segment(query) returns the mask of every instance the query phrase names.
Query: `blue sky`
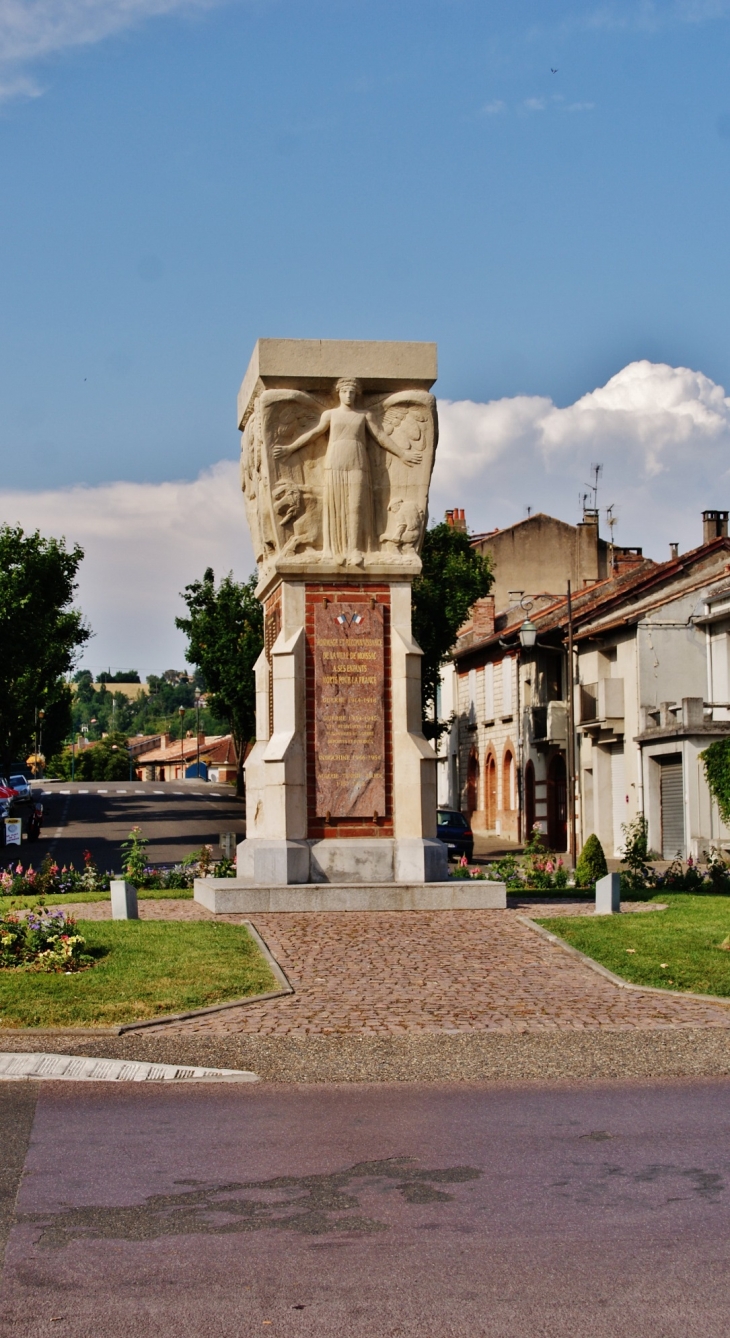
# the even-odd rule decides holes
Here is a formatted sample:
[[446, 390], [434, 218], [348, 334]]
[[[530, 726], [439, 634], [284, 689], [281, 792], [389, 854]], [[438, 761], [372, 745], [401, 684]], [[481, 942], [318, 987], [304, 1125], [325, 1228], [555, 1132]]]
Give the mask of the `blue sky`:
[[[165, 0], [0, 0], [0, 443], [4, 518], [34, 519], [28, 496], [72, 486], [195, 480], [201, 471], [238, 455], [234, 398], [257, 336], [435, 339], [439, 345], [441, 398], [480, 404], [528, 396], [568, 407], [638, 361], [692, 369], [719, 387], [730, 385], [730, 79], [730, 3], [530, 3], [513, 0], [366, 0], [251, 0], [190, 4]], [[489, 474], [483, 475], [480, 501], [453, 496], [450, 503], [474, 506], [475, 527], [507, 523], [544, 500], [502, 481], [499, 514], [489, 506]], [[573, 520], [584, 465], [567, 460], [546, 494], [552, 509]], [[692, 540], [697, 507], [722, 502], [716, 435], [685, 542]], [[626, 483], [614, 432], [604, 473], [609, 491]], [[663, 505], [682, 510], [687, 485], [668, 468]], [[626, 543], [681, 538], [649, 528], [620, 536]], [[515, 457], [518, 476], [530, 460]]]

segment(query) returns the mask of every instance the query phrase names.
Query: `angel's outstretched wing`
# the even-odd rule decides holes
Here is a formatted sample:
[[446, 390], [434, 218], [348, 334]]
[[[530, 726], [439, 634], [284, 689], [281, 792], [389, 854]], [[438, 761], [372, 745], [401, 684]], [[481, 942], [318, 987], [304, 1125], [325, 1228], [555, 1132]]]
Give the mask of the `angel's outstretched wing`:
[[[275, 448], [280, 445], [289, 446], [302, 435], [316, 427], [326, 406], [306, 392], [289, 389], [271, 389], [263, 391], [259, 399], [264, 458], [270, 497], [281, 482], [290, 482], [301, 487], [307, 483], [304, 461], [300, 453], [282, 458], [276, 456]], [[290, 537], [282, 523], [281, 509], [272, 507], [272, 518], [281, 550]]]
[[324, 407], [312, 396], [306, 392], [286, 389], [265, 390], [260, 398], [264, 442], [268, 451], [279, 445], [289, 445], [304, 433], [315, 427], [321, 416]]
[[396, 392], [376, 399], [370, 403], [368, 410], [382, 437], [388, 438], [393, 442], [394, 453], [382, 451], [374, 482], [374, 509], [377, 532], [382, 535], [387, 529], [389, 516], [396, 510], [401, 517], [418, 512], [426, 521], [428, 491], [438, 433], [435, 397], [427, 392], [413, 389]]
[[372, 406], [370, 411], [381, 430], [406, 452], [418, 450], [428, 462], [426, 479], [430, 478], [437, 438], [436, 398], [426, 391], [407, 390], [393, 393], [377, 400]]

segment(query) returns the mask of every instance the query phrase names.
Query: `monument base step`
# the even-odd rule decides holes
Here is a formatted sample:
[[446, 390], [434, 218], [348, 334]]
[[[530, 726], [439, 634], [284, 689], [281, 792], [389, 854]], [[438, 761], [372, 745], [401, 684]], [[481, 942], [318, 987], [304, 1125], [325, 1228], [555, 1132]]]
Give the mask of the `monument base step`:
[[216, 914], [238, 914], [282, 912], [482, 910], [507, 908], [505, 883], [482, 880], [451, 880], [443, 882], [362, 884], [354, 883], [291, 884], [262, 886], [236, 879], [195, 879], [194, 899]]

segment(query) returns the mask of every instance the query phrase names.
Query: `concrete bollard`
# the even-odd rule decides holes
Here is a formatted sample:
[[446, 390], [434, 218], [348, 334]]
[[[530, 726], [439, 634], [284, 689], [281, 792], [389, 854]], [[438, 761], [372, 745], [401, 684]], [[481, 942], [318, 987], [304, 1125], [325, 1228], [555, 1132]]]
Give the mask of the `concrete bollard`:
[[620, 873], [610, 873], [597, 881], [595, 891], [595, 914], [606, 915], [620, 912]]
[[116, 920], [133, 919], [139, 919], [136, 887], [124, 880], [110, 880], [112, 919]]

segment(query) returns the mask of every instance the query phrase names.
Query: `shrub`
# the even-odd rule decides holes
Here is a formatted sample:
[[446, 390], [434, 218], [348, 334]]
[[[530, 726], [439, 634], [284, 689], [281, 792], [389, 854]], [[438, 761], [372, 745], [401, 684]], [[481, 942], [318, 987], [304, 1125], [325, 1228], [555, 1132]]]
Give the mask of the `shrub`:
[[607, 875], [608, 869], [603, 849], [599, 839], [595, 834], [590, 834], [581, 851], [575, 872], [575, 884], [582, 887], [595, 885], [598, 880]]
[[11, 913], [0, 919], [0, 969], [14, 969], [26, 972], [30, 971], [62, 973], [72, 973], [92, 964], [94, 960], [84, 952], [85, 939], [76, 932], [76, 921], [62, 911], [49, 911], [39, 905], [23, 917]]
[[621, 829], [624, 834], [624, 846], [622, 854], [622, 862], [626, 867], [621, 872], [621, 891], [637, 891], [653, 885], [656, 880], [654, 871], [647, 862], [650, 854], [648, 847], [648, 824], [645, 817], [639, 813], [631, 822], [622, 824]]

